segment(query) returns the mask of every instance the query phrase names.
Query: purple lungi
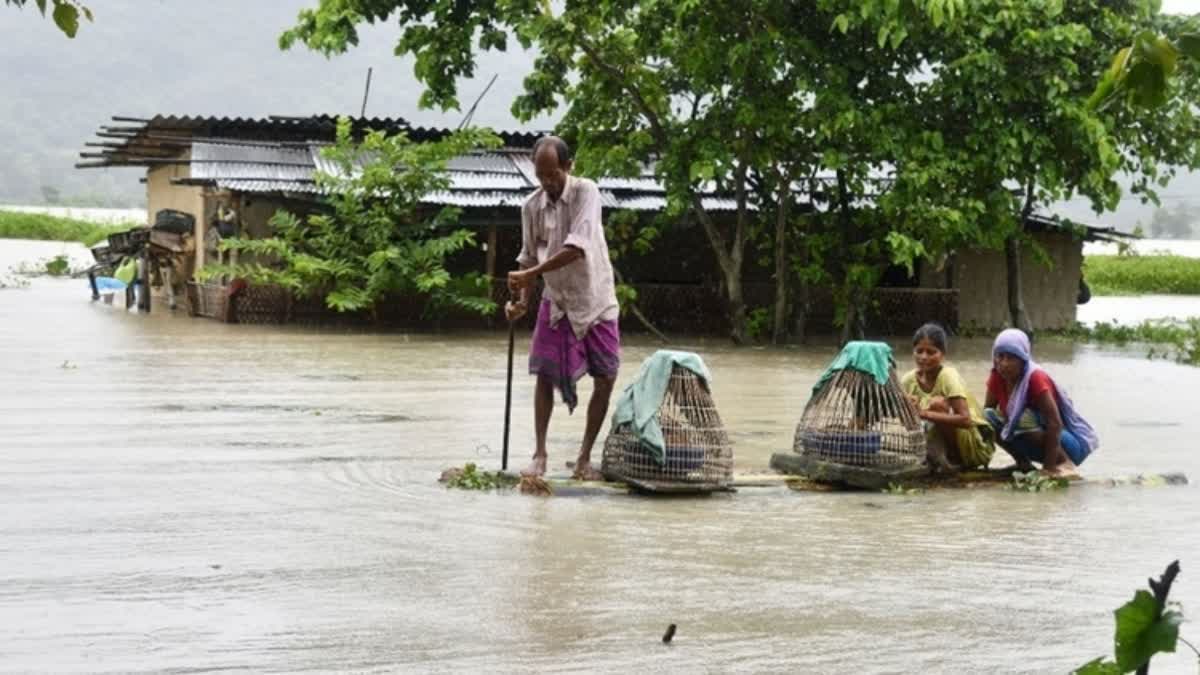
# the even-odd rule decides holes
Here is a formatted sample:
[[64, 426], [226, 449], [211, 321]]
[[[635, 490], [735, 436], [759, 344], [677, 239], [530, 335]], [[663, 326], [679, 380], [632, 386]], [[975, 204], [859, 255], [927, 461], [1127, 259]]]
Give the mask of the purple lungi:
[[550, 299], [543, 299], [540, 305], [534, 330], [529, 359], [529, 374], [548, 377], [560, 391], [563, 400], [571, 412], [577, 405], [576, 382], [586, 373], [592, 376], [617, 376], [620, 362], [620, 346], [618, 320], [600, 321], [592, 325], [582, 340], [576, 337], [569, 320], [563, 316], [555, 327], [550, 324], [551, 303]]

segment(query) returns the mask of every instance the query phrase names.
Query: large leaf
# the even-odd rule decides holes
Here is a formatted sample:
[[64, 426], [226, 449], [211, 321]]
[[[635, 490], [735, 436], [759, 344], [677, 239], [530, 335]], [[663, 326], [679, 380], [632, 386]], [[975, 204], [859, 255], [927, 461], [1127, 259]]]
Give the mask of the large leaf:
[[1074, 675], [1122, 675], [1125, 671], [1120, 668], [1117, 664], [1111, 661], [1106, 661], [1102, 656], [1095, 659], [1085, 664], [1074, 671]]
[[1147, 590], [1138, 590], [1131, 601], [1114, 611], [1116, 622], [1115, 651], [1117, 665], [1126, 672], [1142, 667], [1154, 654], [1162, 652], [1171, 653], [1175, 651], [1179, 625], [1182, 621], [1182, 615], [1175, 611], [1168, 610], [1163, 612], [1161, 617], [1156, 618], [1156, 600]]
[[53, 12], [53, 19], [57, 26], [70, 38], [74, 38], [77, 32], [79, 23], [79, 9], [74, 5], [67, 2], [56, 2]]

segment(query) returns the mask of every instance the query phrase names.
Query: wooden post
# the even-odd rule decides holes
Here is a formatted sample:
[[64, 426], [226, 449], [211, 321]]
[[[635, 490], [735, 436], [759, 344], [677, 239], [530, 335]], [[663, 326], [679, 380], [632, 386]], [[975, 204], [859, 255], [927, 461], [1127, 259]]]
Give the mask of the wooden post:
[[489, 279], [489, 281], [495, 278], [496, 270], [496, 263], [498, 239], [498, 233], [496, 224], [492, 222], [488, 225], [487, 238], [487, 245], [485, 263], [485, 273]]
[[[496, 224], [493, 219], [487, 226], [487, 238], [485, 261], [485, 274], [488, 285], [488, 298], [495, 301], [495, 283], [498, 233]], [[489, 316], [487, 322], [488, 328], [491, 328], [493, 324], [493, 317]]]
[[150, 271], [151, 259], [148, 252], [144, 250], [141, 255], [139, 269], [139, 282], [138, 309], [147, 313], [151, 311]]

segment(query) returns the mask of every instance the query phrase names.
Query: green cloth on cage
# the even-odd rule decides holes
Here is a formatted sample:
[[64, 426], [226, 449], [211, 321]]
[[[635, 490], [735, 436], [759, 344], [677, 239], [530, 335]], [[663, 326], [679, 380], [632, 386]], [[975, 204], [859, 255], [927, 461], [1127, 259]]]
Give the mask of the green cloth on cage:
[[711, 376], [701, 357], [695, 353], [669, 350], [658, 350], [643, 362], [635, 380], [625, 387], [618, 400], [612, 419], [613, 430], [629, 422], [635, 435], [659, 465], [665, 465], [665, 440], [656, 415], [661, 405], [669, 384], [673, 367], [677, 365], [691, 371], [708, 383]]
[[889, 381], [889, 374], [894, 365], [891, 348], [887, 343], [864, 341], [852, 341], [847, 343], [837, 357], [821, 376], [813, 387], [814, 394], [818, 391], [838, 372], [848, 369], [854, 369], [872, 376], [878, 384], [883, 385]]

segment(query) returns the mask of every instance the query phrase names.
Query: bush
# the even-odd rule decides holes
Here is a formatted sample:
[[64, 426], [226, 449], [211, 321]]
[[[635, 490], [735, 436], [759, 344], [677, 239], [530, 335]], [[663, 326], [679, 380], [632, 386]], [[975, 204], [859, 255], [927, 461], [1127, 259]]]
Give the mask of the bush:
[[128, 230], [139, 225], [135, 223], [103, 224], [34, 213], [17, 212], [0, 210], [0, 238], [7, 238], [61, 241], [76, 241], [90, 246], [107, 238], [110, 234]]
[[1189, 295], [1200, 295], [1200, 259], [1173, 255], [1120, 256], [1112, 255], [1086, 256], [1085, 265], [1085, 278], [1094, 295], [1172, 294]]
[[1200, 318], [1183, 319], [1148, 320], [1136, 325], [1125, 325], [1103, 322], [1090, 326], [1077, 324], [1062, 333], [1066, 336], [1078, 340], [1119, 345], [1138, 344], [1151, 345], [1147, 357], [1172, 359], [1179, 363], [1200, 367]]

